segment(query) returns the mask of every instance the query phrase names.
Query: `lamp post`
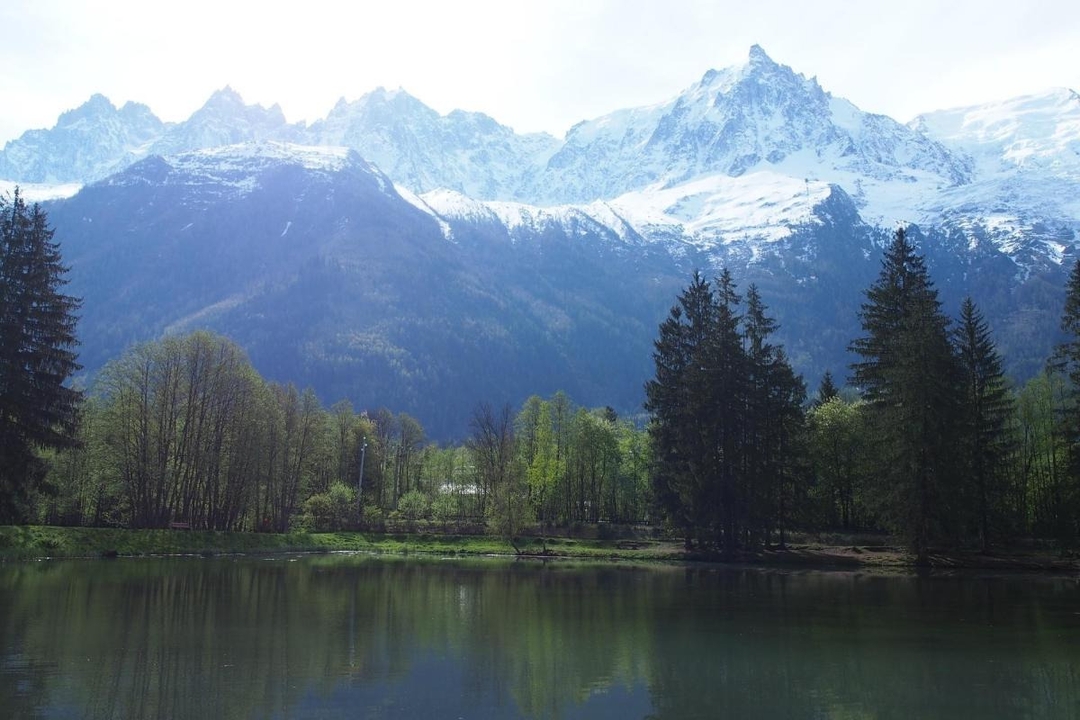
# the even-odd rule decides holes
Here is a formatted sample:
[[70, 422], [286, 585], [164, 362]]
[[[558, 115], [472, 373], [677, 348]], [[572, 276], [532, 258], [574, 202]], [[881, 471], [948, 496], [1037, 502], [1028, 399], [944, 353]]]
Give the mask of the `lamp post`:
[[358, 483], [358, 521], [362, 519], [362, 488], [364, 472], [364, 467], [366, 456], [367, 443], [365, 438], [362, 443], [361, 448], [361, 460]]

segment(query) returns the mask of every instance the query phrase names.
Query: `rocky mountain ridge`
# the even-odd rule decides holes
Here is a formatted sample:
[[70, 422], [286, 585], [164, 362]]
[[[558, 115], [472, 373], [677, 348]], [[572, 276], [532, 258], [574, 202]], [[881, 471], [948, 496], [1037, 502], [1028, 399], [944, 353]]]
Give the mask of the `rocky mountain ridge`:
[[184, 123], [164, 124], [145, 107], [129, 103], [118, 110], [100, 95], [62, 116], [53, 130], [32, 131], [8, 143], [0, 157], [0, 178], [18, 182], [86, 182], [100, 179], [144, 156], [173, 154], [245, 142], [272, 141], [354, 149], [412, 194], [449, 190], [477, 201], [532, 205], [531, 216], [551, 215], [550, 207], [569, 205], [603, 223], [625, 224], [644, 237], [669, 238], [679, 234], [701, 246], [720, 246], [737, 238], [744, 244], [769, 243], [799, 213], [806, 217], [825, 188], [838, 188], [852, 197], [865, 221], [886, 228], [903, 220], [965, 238], [969, 246], [990, 243], [1013, 259], [1022, 275], [1035, 267], [1060, 263], [1066, 248], [1076, 245], [1080, 210], [1080, 95], [1066, 89], [977, 107], [922, 114], [906, 126], [884, 116], [866, 113], [753, 46], [744, 65], [709, 72], [672, 100], [649, 107], [622, 110], [573, 126], [562, 141], [547, 135], [519, 135], [484, 114], [455, 111], [442, 116], [402, 90], [377, 89], [352, 102], [341, 100], [324, 119], [307, 126], [287, 123], [279, 107], [248, 105], [229, 87], [219, 91]]
[[[402, 91], [375, 91], [309, 126], [288, 124], [278, 107], [246, 106], [232, 90], [219, 91], [188, 123], [155, 125], [139, 105], [117, 109], [102, 98], [63, 117], [57, 128], [8, 143], [0, 168], [27, 157], [26, 168], [113, 168], [72, 196], [46, 205], [71, 268], [71, 291], [83, 298], [82, 360], [91, 376], [131, 343], [204, 326], [240, 341], [264, 376], [314, 387], [328, 403], [346, 396], [358, 407], [387, 406], [413, 413], [441, 437], [460, 433], [476, 400], [521, 402], [528, 394], [566, 390], [579, 402], [638, 412], [657, 324], [693, 270], [732, 269], [742, 289], [754, 282], [781, 323], [780, 338], [812, 386], [826, 368], [843, 377], [849, 342], [858, 333], [857, 310], [896, 221], [906, 222], [924, 254], [950, 313], [970, 294], [987, 314], [1011, 373], [1020, 380], [1038, 371], [1054, 344], [1067, 270], [1078, 254], [1077, 101], [1066, 91], [919, 117], [907, 126], [863, 111], [754, 48], [744, 66], [711, 72], [668, 103], [615, 113], [574, 126], [562, 142], [548, 136], [520, 136], [484, 115], [457, 112], [442, 116]], [[49, 143], [64, 141], [69, 150], [52, 152]]]

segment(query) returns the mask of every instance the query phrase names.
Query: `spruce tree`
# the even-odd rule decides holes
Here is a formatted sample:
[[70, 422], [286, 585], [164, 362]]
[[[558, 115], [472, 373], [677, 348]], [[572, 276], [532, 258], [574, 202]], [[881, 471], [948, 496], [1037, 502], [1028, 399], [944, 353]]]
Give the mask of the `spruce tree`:
[[779, 326], [767, 313], [767, 309], [756, 287], [752, 285], [747, 290], [745, 315], [743, 321], [747, 368], [747, 403], [743, 451], [745, 456], [744, 475], [746, 486], [744, 494], [749, 500], [751, 529], [763, 532], [763, 539], [768, 542], [773, 530], [778, 529], [782, 546], [797, 468], [791, 459], [798, 454], [794, 449], [800, 439], [803, 415], [802, 404], [805, 400], [805, 384], [791, 367], [783, 350], [769, 341]]
[[706, 370], [707, 378], [704, 388], [708, 403], [709, 412], [704, 425], [713, 472], [717, 480], [710, 495], [710, 514], [720, 520], [713, 528], [713, 540], [722, 547], [725, 555], [731, 557], [740, 544], [741, 532], [749, 519], [750, 499], [746, 484], [744, 439], [746, 431], [749, 384], [749, 363], [740, 332], [739, 298], [731, 272], [725, 268], [716, 280], [715, 314], [708, 338], [703, 366]]
[[949, 326], [923, 261], [901, 227], [886, 251], [878, 280], [869, 288], [859, 314], [864, 335], [853, 342], [850, 349], [861, 359], [853, 364], [853, 384], [861, 390], [869, 404], [869, 415], [874, 425], [882, 468], [879, 496], [884, 502], [883, 510], [896, 529], [907, 537], [920, 561], [925, 561], [929, 543], [934, 536], [950, 530], [951, 514], [948, 508], [952, 434], [957, 412], [957, 371], [949, 336]]
[[35, 451], [40, 449], [69, 447], [74, 443], [77, 412], [80, 393], [64, 384], [79, 367], [75, 355], [78, 300], [62, 293], [66, 272], [44, 212], [36, 205], [28, 207], [17, 189], [11, 199], [0, 198], [0, 523], [27, 519], [35, 487], [43, 469]]
[[1058, 519], [1055, 523], [1058, 536], [1064, 542], [1073, 543], [1080, 534], [1080, 520], [1076, 519], [1080, 511], [1080, 259], [1074, 264], [1069, 276], [1066, 299], [1061, 321], [1061, 329], [1066, 339], [1057, 348], [1056, 363], [1064, 372], [1069, 382], [1069, 405], [1062, 418], [1060, 431], [1068, 449], [1069, 474], [1067, 484], [1060, 488], [1057, 494], [1060, 499], [1055, 513]]
[[704, 431], [693, 432], [695, 427], [708, 421], [708, 402], [702, 387], [704, 380], [703, 354], [715, 311], [712, 289], [699, 273], [695, 273], [690, 285], [679, 295], [677, 302], [661, 325], [654, 346], [655, 378], [646, 383], [646, 408], [653, 416], [649, 429], [656, 451], [653, 479], [655, 497], [662, 511], [674, 525], [681, 528], [689, 545], [706, 515], [706, 492], [711, 470], [700, 459], [707, 454]]
[[992, 526], [1003, 510], [1003, 468], [1009, 452], [1008, 423], [1013, 411], [1011, 396], [1006, 385], [1001, 359], [990, 336], [988, 325], [971, 299], [967, 298], [962, 302], [959, 324], [954, 330], [953, 336], [962, 380], [961, 411], [958, 436], [963, 475], [963, 505], [973, 510], [983, 553], [988, 552]]
[[696, 272], [689, 287], [681, 293], [668, 318], [661, 324], [654, 354], [656, 376], [646, 384], [646, 408], [652, 415], [650, 431], [656, 450], [654, 482], [655, 497], [670, 520], [685, 531], [688, 545], [693, 539], [733, 552], [746, 514], [746, 500], [741, 480], [743, 465], [742, 441], [745, 412], [746, 360], [739, 331], [738, 298], [730, 272], [724, 270], [713, 286]]
[[696, 274], [661, 327], [654, 354], [657, 375], [646, 384], [646, 408], [652, 415], [650, 429], [655, 451], [654, 494], [668, 518], [685, 530], [688, 544], [695, 539], [731, 556], [747, 537], [767, 540], [772, 530], [779, 528], [781, 540], [794, 489], [806, 387], [791, 367], [783, 350], [770, 341], [777, 327], [754, 286], [748, 290], [745, 318], [739, 314], [741, 300], [731, 273], [725, 268], [712, 285]]
[[813, 407], [820, 407], [834, 398], [839, 396], [839, 390], [830, 371], [826, 370], [820, 382], [813, 405]]

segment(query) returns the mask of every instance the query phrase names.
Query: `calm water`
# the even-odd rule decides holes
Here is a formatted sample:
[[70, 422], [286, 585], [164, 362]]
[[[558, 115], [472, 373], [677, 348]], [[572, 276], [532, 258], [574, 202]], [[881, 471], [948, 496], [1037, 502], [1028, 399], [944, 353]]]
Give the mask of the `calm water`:
[[551, 564], [384, 559], [352, 555], [267, 559], [189, 559], [53, 562], [0, 566], [0, 717], [143, 718], [838, 718], [1080, 718], [1080, 581], [1074, 578], [961, 575], [927, 577], [713, 568], [598, 568]]

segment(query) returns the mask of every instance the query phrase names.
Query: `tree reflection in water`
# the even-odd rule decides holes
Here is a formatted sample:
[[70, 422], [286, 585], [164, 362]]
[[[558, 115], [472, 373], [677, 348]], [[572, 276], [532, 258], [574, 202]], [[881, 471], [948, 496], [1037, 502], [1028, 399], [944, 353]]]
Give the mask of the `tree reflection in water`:
[[550, 563], [392, 559], [352, 555], [272, 559], [176, 559], [38, 563], [0, 567], [0, 704], [11, 717], [68, 716], [92, 718], [407, 717], [533, 718], [612, 717], [1069, 717], [1080, 701], [1080, 590], [1071, 579], [961, 576], [925, 577], [708, 568], [585, 567]]

